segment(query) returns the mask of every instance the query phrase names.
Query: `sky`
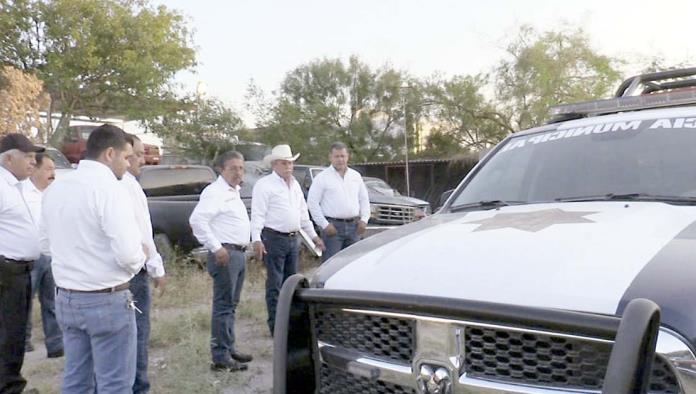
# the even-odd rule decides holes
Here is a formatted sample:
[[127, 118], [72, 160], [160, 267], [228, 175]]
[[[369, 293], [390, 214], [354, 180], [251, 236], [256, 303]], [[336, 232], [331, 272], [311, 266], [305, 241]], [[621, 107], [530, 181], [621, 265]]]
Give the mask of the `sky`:
[[153, 0], [153, 4], [161, 4], [181, 12], [193, 30], [198, 62], [195, 73], [181, 72], [175, 79], [192, 93], [201, 82], [207, 95], [219, 98], [242, 114], [248, 126], [254, 127], [253, 117], [244, 111], [245, 96], [251, 80], [267, 93], [277, 90], [287, 72], [300, 65], [322, 57], [347, 59], [353, 54], [374, 68], [387, 64], [418, 77], [426, 77], [438, 73], [447, 76], [488, 72], [505, 57], [505, 47], [516, 35], [521, 25], [529, 25], [540, 31], [582, 27], [589, 37], [591, 44], [599, 53], [628, 60], [622, 70], [627, 78], [642, 69], [652, 57], [664, 58], [664, 64], [694, 63], [696, 55], [696, 23], [692, 20], [696, 12], [696, 1], [680, 0], [645, 1], [603, 0], [488, 0], [484, 1], [464, 0], [347, 0]]

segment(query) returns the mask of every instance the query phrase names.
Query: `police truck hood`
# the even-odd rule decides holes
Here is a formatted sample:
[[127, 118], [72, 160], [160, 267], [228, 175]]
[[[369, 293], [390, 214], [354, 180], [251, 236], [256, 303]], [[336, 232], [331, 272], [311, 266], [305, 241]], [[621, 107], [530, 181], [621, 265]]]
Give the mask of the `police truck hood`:
[[[604, 314], [614, 314], [621, 310], [627, 296], [664, 297], [664, 291], [655, 296], [661, 283], [676, 283], [663, 275], [679, 276], [678, 283], [696, 284], [696, 241], [696, 207], [655, 202], [573, 202], [508, 206], [497, 209], [441, 214], [368, 238], [338, 254], [319, 269], [312, 280], [313, 286], [337, 289], [413, 294], [582, 311]], [[675, 296], [690, 297], [679, 289], [669, 289]], [[691, 307], [679, 313], [690, 313]], [[686, 267], [673, 267], [682, 263]]]

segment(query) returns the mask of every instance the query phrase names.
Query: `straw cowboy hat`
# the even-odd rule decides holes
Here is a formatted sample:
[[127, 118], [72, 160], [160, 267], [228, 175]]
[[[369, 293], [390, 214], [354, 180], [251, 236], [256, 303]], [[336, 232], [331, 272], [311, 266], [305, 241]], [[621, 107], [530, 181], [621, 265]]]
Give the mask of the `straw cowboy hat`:
[[290, 146], [285, 144], [281, 144], [283, 145], [278, 145], [273, 147], [271, 152], [269, 155], [265, 156], [263, 161], [268, 165], [271, 165], [273, 161], [278, 160], [294, 161], [301, 155], [298, 153], [293, 156]]

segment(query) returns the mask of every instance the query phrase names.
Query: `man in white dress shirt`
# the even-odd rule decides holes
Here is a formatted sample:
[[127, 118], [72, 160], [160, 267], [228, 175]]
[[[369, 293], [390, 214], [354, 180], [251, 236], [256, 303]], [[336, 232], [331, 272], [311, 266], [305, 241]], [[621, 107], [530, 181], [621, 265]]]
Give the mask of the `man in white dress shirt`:
[[285, 280], [290, 276], [296, 273], [299, 256], [300, 238], [300, 229], [304, 230], [313, 240], [319, 249], [324, 250], [323, 242], [317, 235], [310, 220], [305, 200], [299, 184], [293, 175], [294, 162], [300, 155], [293, 155], [288, 145], [278, 145], [273, 148], [271, 154], [263, 159], [273, 168], [272, 173], [258, 180], [254, 186], [252, 194], [251, 227], [251, 235], [256, 259], [264, 261], [267, 269], [266, 292], [266, 300], [268, 315], [268, 326], [272, 336], [275, 328], [275, 314], [279, 292]]
[[31, 175], [35, 165], [35, 152], [42, 152], [43, 148], [36, 147], [24, 135], [13, 133], [0, 138], [0, 394], [21, 393], [27, 382], [20, 374], [24, 358], [26, 327], [28, 318], [31, 287], [30, 272], [34, 261], [39, 257], [40, 253], [37, 230], [22, 194], [22, 181]]
[[136, 314], [137, 340], [136, 375], [133, 387], [133, 394], [147, 393], [151, 387], [147, 376], [148, 356], [148, 348], [150, 329], [150, 314], [151, 296], [149, 284], [149, 277], [153, 278], [154, 286], [163, 294], [165, 283], [165, 272], [162, 258], [157, 251], [154, 243], [152, 227], [147, 200], [142, 188], [137, 179], [141, 172], [141, 168], [145, 163], [145, 152], [144, 145], [138, 137], [133, 135], [127, 135], [126, 138], [133, 148], [133, 153], [130, 157], [128, 170], [124, 175], [121, 181], [125, 187], [131, 199], [134, 208], [133, 213], [142, 237], [142, 243], [147, 246], [148, 253], [147, 260], [144, 267], [130, 280], [130, 289], [136, 306], [140, 311]]
[[[51, 257], [43, 254], [35, 262], [31, 274], [31, 300], [37, 292], [41, 308], [41, 317], [44, 334], [44, 341], [48, 358], [63, 357], [63, 350], [62, 333], [56, 319], [54, 298], [55, 294], [55, 284], [51, 269]], [[36, 167], [30, 178], [23, 181], [23, 195], [29, 207], [34, 223], [38, 229], [41, 218], [41, 208], [43, 192], [55, 179], [55, 164], [49, 156], [39, 152], [36, 156]], [[32, 323], [30, 314], [27, 325], [27, 351], [32, 351], [31, 338]]]
[[196, 239], [208, 250], [207, 269], [213, 280], [213, 296], [210, 345], [212, 360], [211, 369], [216, 370], [238, 371], [247, 369], [247, 363], [253, 360], [251, 355], [241, 353], [236, 349], [234, 327], [236, 308], [238, 304], [245, 276], [246, 259], [245, 252], [250, 240], [250, 226], [248, 214], [239, 192], [244, 173], [244, 158], [240, 152], [230, 151], [219, 156], [216, 160], [215, 166], [220, 175], [216, 180], [204, 189], [189, 221]]
[[85, 159], [81, 160], [76, 170], [57, 179], [44, 193], [42, 210], [41, 233], [42, 251], [51, 253], [53, 274], [56, 285], [56, 314], [64, 337], [65, 364], [61, 393], [73, 393], [130, 393], [135, 379], [136, 365], [136, 333], [135, 308], [129, 288], [129, 282], [142, 268], [145, 262], [147, 247], [143, 244], [131, 199], [120, 181], [129, 167], [129, 158], [134, 152], [124, 132], [116, 126], [105, 124], [93, 130], [88, 138]]
[[365, 232], [370, 215], [370, 206], [368, 194], [361, 175], [356, 171], [348, 167], [349, 153], [346, 145], [340, 142], [331, 145], [329, 156], [331, 166], [319, 173], [313, 181], [308, 193], [307, 203], [309, 211], [314, 221], [322, 230], [322, 239], [325, 245], [326, 249], [322, 255], [322, 263], [339, 251], [358, 241], [360, 236]]

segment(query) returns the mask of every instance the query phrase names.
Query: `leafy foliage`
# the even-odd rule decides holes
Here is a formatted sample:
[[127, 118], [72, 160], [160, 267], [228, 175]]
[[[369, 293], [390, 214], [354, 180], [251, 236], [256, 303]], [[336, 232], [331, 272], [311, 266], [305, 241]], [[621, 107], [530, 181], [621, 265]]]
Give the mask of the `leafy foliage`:
[[237, 114], [217, 99], [188, 98], [181, 101], [180, 105], [183, 109], [171, 112], [149, 123], [149, 128], [158, 135], [167, 141], [167, 145], [174, 148], [186, 157], [200, 159], [204, 162], [210, 162], [220, 153], [234, 148], [236, 137], [243, 138], [248, 136], [241, 119]]
[[[0, 62], [34, 73], [42, 80], [51, 98], [51, 109], [61, 112], [61, 125], [66, 126], [74, 113], [92, 116], [119, 115], [134, 119], [157, 115], [172, 103], [169, 96], [169, 81], [177, 71], [191, 67], [195, 64], [195, 54], [191, 46], [191, 35], [181, 15], [162, 6], [153, 7], [145, 0], [0, 0], [0, 35], [5, 38], [0, 46]], [[62, 137], [58, 133], [50, 139], [55, 143]]]
[[[40, 129], [39, 111], [46, 105], [48, 100], [44, 91], [42, 82], [32, 75], [9, 66], [5, 66], [0, 69], [0, 135], [8, 133], [21, 133], [29, 135], [32, 128]], [[43, 141], [42, 136], [38, 135], [38, 140]]]
[[508, 127], [510, 131], [528, 128], [544, 122], [547, 118], [548, 107], [560, 103], [589, 100], [602, 97], [613, 89], [619, 80], [619, 72], [615, 69], [616, 60], [599, 54], [592, 48], [586, 34], [580, 29], [572, 31], [550, 31], [540, 34], [528, 26], [520, 29], [519, 36], [506, 47], [510, 58], [501, 62], [496, 70], [496, 79], [497, 97], [502, 115], [508, 119]]
[[271, 144], [288, 143], [296, 149], [302, 150], [303, 159], [309, 162], [325, 162], [331, 142], [341, 140], [351, 148], [354, 162], [379, 159], [392, 159], [403, 146], [399, 137], [403, 110], [401, 86], [408, 80], [405, 74], [387, 66], [374, 70], [355, 57], [351, 57], [347, 65], [338, 59], [322, 59], [300, 66], [288, 73], [282, 84], [275, 105], [269, 106], [265, 121], [260, 124], [264, 140]]

